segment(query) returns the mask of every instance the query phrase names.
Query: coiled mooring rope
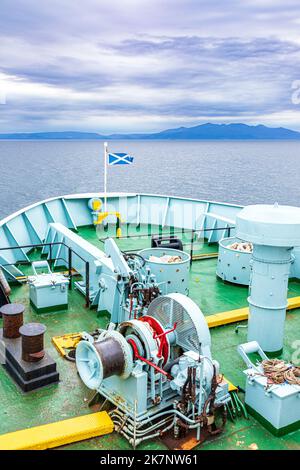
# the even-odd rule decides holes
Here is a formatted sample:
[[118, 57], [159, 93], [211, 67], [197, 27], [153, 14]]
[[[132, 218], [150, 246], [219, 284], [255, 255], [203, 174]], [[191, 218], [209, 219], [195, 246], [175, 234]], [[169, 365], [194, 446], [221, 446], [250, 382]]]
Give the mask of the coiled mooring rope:
[[262, 361], [262, 365], [264, 373], [264, 376], [266, 376], [269, 384], [281, 384], [286, 382], [292, 385], [300, 385], [300, 367], [295, 366], [288, 364], [283, 360], [275, 359], [266, 360]]
[[290, 384], [296, 385], [300, 385], [300, 367], [293, 367], [284, 373], [285, 380]]

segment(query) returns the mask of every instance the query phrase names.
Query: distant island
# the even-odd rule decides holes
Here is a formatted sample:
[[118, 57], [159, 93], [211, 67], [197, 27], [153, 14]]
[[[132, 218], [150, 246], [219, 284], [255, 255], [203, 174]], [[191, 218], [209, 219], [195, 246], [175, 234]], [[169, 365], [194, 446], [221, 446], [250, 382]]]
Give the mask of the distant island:
[[59, 132], [14, 133], [0, 134], [0, 140], [300, 140], [300, 132], [295, 131], [281, 127], [276, 128], [272, 128], [262, 125], [252, 126], [240, 123], [226, 124], [216, 124], [208, 123], [191, 127], [182, 127], [166, 130], [156, 133], [141, 133], [104, 135], [96, 133], [71, 131]]

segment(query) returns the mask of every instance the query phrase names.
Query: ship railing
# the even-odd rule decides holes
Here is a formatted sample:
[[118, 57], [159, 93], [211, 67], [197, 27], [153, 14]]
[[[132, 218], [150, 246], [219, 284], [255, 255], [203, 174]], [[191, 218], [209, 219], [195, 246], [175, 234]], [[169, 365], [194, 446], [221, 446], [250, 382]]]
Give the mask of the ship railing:
[[[212, 233], [218, 231], [224, 231], [224, 237], [231, 237], [231, 231], [236, 227], [225, 226], [227, 227], [220, 227], [197, 229], [185, 229], [175, 230], [175, 228], [170, 227], [169, 234], [170, 238], [174, 238], [177, 234], [179, 239], [179, 235], [186, 237], [186, 236], [190, 234], [190, 238], [188, 242], [182, 242], [183, 247], [189, 247], [190, 263], [192, 264], [194, 257], [194, 253], [195, 241], [201, 237], [201, 233], [203, 233], [203, 239], [205, 238], [204, 235], [208, 233]], [[110, 236], [98, 238], [100, 242], [105, 243], [106, 238], [113, 238], [117, 240], [128, 239], [137, 239], [157, 237], [160, 238], [167, 235], [167, 232], [162, 232], [162, 228], [158, 233], [151, 233], [134, 234], [118, 236]], [[123, 250], [124, 253], [129, 253], [136, 252], [138, 249], [132, 249], [128, 250]]]
[[[53, 242], [34, 244], [20, 245], [16, 246], [4, 247], [0, 247], [0, 252], [3, 251], [27, 249], [30, 251], [36, 249], [49, 248], [49, 253], [47, 259], [49, 263], [50, 269], [52, 270], [54, 260], [55, 261], [63, 261], [68, 271], [68, 275], [70, 279], [69, 285], [69, 289], [72, 290], [72, 268], [73, 256], [77, 256], [84, 264], [85, 268], [85, 293], [86, 307], [89, 308], [90, 304], [90, 263], [79, 254], [72, 248], [65, 243], [61, 241], [59, 242]], [[67, 248], [68, 252], [68, 260], [61, 256], [52, 258], [53, 251], [53, 246], [63, 246]], [[23, 265], [29, 265], [31, 261], [22, 260], [12, 263], [5, 263], [0, 265], [4, 267], [8, 266]]]

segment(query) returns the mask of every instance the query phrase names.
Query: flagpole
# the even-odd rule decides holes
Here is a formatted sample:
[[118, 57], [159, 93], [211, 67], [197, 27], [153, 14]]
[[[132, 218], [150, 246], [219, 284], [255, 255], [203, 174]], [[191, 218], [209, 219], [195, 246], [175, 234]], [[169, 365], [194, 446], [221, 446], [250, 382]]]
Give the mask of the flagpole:
[[104, 142], [104, 212], [107, 212], [107, 151], [108, 143], [106, 142]]

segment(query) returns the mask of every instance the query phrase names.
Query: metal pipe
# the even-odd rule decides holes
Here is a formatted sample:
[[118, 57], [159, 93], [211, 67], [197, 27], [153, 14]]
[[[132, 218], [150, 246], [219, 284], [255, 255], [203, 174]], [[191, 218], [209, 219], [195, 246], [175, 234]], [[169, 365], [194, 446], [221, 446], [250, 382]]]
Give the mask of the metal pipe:
[[[155, 415], [149, 416], [145, 419], [143, 419], [140, 421], [139, 422], [141, 427], [151, 422], [155, 419], [157, 419], [163, 416], [169, 415], [173, 415], [171, 414], [178, 416], [182, 419], [186, 421], [188, 423], [192, 425], [196, 425], [195, 420], [193, 420], [189, 418], [176, 409], [169, 409], [171, 410], [162, 411]], [[115, 412], [117, 411], [116, 409]]]
[[69, 290], [73, 289], [72, 288], [72, 250], [69, 246], [68, 251], [68, 267], [69, 281]]
[[[202, 394], [203, 390], [202, 386], [203, 376], [203, 369], [204, 359], [201, 360], [200, 369], [200, 373], [199, 388], [200, 386], [199, 394], [198, 413], [199, 417], [200, 416], [202, 409], [201, 410], [202, 404]], [[197, 430], [197, 440], [200, 441], [201, 432], [201, 428], [199, 423], [199, 427]]]
[[[136, 423], [136, 435], [143, 435], [146, 433], [148, 433], [153, 431], [159, 427], [167, 423], [171, 418], [173, 421], [174, 417], [173, 416], [169, 416], [151, 426], [147, 426], [147, 428], [143, 430], [138, 429], [142, 427], [138, 425], [140, 424], [137, 420]], [[118, 426], [124, 426], [124, 421], [121, 416], [115, 416], [115, 413], [110, 413], [110, 416], [114, 423], [115, 425], [116, 421]], [[134, 423], [131, 423], [127, 416], [126, 424], [127, 422], [126, 427], [131, 434], [133, 435], [134, 429]]]
[[[188, 233], [193, 231], [199, 233], [204, 232], [219, 231], [230, 230], [236, 228], [234, 227], [215, 227], [217, 228], [197, 229], [198, 230], [193, 229], [189, 230], [185, 229], [185, 233]], [[151, 236], [149, 235], [159, 237], [161, 233], [147, 233], [149, 234], [131, 235], [126, 235], [119, 237], [119, 239], [136, 238], [141, 238], [145, 237], [149, 238]], [[181, 234], [182, 230], [178, 231], [171, 232], [175, 235], [176, 234]], [[98, 240], [102, 242], [104, 242], [107, 238], [108, 237], [104, 238], [99, 238]], [[117, 238], [115, 237], [109, 237], [112, 238]]]
[[189, 243], [191, 243], [190, 250], [190, 266], [192, 265], [193, 259], [193, 250], [194, 240], [195, 230], [192, 230], [191, 242]]
[[135, 445], [137, 446], [138, 445], [142, 442], [146, 440], [155, 438], [156, 437], [160, 436], [165, 433], [169, 430], [174, 426], [173, 421], [172, 424], [168, 426], [162, 430], [159, 431], [153, 434], [151, 434], [147, 436], [143, 437], [136, 441]]
[[161, 374], [166, 376], [169, 379], [167, 380], [172, 380], [173, 378], [171, 375], [149, 360], [143, 357], [138, 353], [138, 349], [133, 339], [129, 338], [128, 342], [132, 347], [134, 354], [135, 358], [140, 360], [144, 362], [152, 368], [154, 369]]
[[155, 375], [154, 368], [151, 367], [150, 372], [150, 384], [151, 394], [151, 398], [154, 404], [156, 396], [155, 393]]
[[136, 446], [140, 444], [142, 442], [148, 439], [151, 439], [158, 436], [161, 436], [161, 434], [165, 433], [174, 426], [174, 425], [173, 421], [170, 425], [163, 429], [149, 435], [144, 435], [135, 441], [133, 436], [132, 438], [132, 433], [129, 431], [127, 426], [125, 426], [121, 429], [117, 431], [122, 435], [129, 441], [131, 445], [135, 445]]
[[[66, 248], [70, 248], [69, 247], [66, 243], [62, 242], [50, 242], [48, 243], [32, 244], [28, 245], [24, 245], [5, 247], [0, 247], [0, 251], [16, 250], [28, 248], [30, 249], [37, 248], [43, 248], [48, 246], [51, 247], [61, 245], [65, 246]], [[74, 254], [80, 258], [81, 260], [85, 262], [86, 260], [80, 255], [76, 252], [77, 251], [72, 250]]]
[[85, 262], [85, 275], [86, 289], [86, 293], [85, 297], [86, 301], [86, 308], [89, 308], [90, 306], [90, 299], [89, 295], [90, 287], [90, 282], [89, 273], [90, 275], [89, 266], [89, 262]]
[[137, 412], [136, 414], [137, 408], [137, 400], [135, 400], [134, 407], [134, 447], [135, 449], [136, 439], [136, 430], [137, 432], [136, 425], [136, 418]]
[[50, 244], [49, 249], [49, 262], [50, 268], [52, 271], [52, 244]]

